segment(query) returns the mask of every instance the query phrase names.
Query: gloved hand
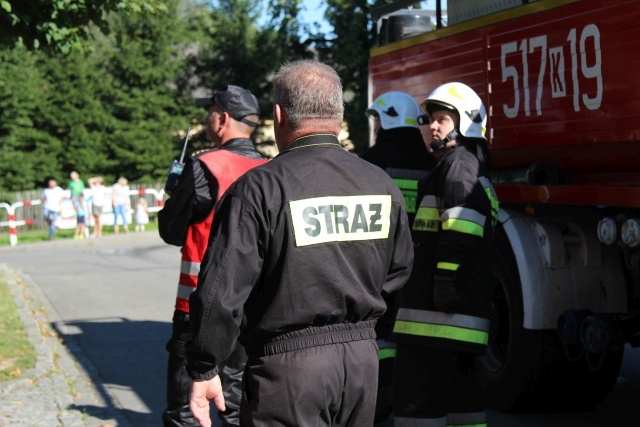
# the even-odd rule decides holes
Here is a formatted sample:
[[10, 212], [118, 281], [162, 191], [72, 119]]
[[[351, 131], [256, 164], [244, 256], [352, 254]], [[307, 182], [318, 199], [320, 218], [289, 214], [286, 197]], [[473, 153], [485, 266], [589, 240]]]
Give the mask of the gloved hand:
[[436, 308], [440, 311], [447, 313], [453, 313], [459, 310], [459, 300], [455, 284], [455, 279], [452, 277], [446, 277], [436, 276], [434, 279], [434, 284], [433, 295]]

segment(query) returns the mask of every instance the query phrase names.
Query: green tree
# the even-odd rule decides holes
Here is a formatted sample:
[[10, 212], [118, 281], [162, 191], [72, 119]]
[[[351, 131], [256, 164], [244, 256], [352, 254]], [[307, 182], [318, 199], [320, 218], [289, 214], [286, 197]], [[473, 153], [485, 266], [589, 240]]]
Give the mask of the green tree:
[[376, 38], [375, 29], [371, 22], [370, 13], [372, 6], [384, 3], [380, 1], [372, 2], [365, 0], [327, 0], [326, 18], [333, 28], [333, 34], [327, 34], [324, 38], [316, 36], [316, 45], [322, 59], [333, 66], [341, 77], [345, 93], [345, 119], [349, 127], [350, 138], [355, 146], [355, 152], [359, 153], [368, 147], [368, 122], [364, 116], [368, 103], [368, 66], [370, 51], [374, 46]]
[[47, 132], [37, 127], [36, 122], [38, 114], [47, 102], [40, 90], [46, 78], [43, 72], [38, 67], [38, 56], [23, 49], [15, 49], [7, 51], [0, 51], [0, 147], [0, 165], [2, 169], [0, 176], [0, 188], [7, 190], [17, 190], [30, 189], [39, 184], [44, 177], [39, 175], [38, 171], [43, 167], [42, 163], [49, 160], [48, 156], [37, 158], [31, 154], [41, 147], [45, 147], [51, 143], [53, 139]]
[[78, 170], [85, 178], [90, 174], [102, 174], [109, 181], [123, 175], [133, 181], [156, 182], [165, 178], [169, 163], [179, 152], [180, 138], [172, 134], [177, 130], [185, 129], [194, 112], [193, 101], [184, 102], [174, 83], [180, 73], [187, 73], [183, 52], [191, 42], [185, 26], [185, 11], [177, 8], [178, 0], [172, 0], [163, 14], [133, 15], [112, 18], [112, 36], [99, 36], [93, 43], [93, 52], [88, 55], [72, 52], [66, 55], [17, 48], [0, 51], [0, 143], [4, 149], [0, 153], [0, 165], [4, 173], [0, 175], [0, 188], [7, 190], [29, 189], [40, 186], [45, 177], [52, 176], [64, 185], [71, 170]]
[[137, 15], [120, 15], [113, 18], [113, 44], [104, 47], [105, 80], [101, 82], [100, 96], [102, 107], [110, 118], [104, 136], [108, 161], [103, 166], [104, 174], [116, 178], [121, 174], [131, 180], [149, 182], [165, 178], [170, 161], [179, 153], [178, 144], [180, 139], [171, 133], [189, 126], [189, 112], [194, 109], [187, 107], [185, 102], [176, 102], [182, 96], [175, 83], [179, 75], [185, 72], [185, 53], [192, 43], [187, 29], [185, 17], [177, 0], [166, 0], [166, 12], [157, 14]]
[[24, 46], [30, 49], [45, 48], [67, 53], [73, 50], [85, 50], [90, 46], [86, 43], [92, 33], [89, 27], [93, 24], [105, 33], [109, 32], [108, 16], [110, 12], [129, 13], [151, 13], [165, 10], [165, 0], [0, 0], [0, 47]]
[[221, 0], [211, 9], [208, 16], [201, 24], [205, 31], [206, 39], [190, 59], [193, 72], [189, 81], [185, 87], [192, 91], [205, 88], [212, 93], [230, 84], [242, 86], [252, 91], [259, 99], [263, 118], [270, 117], [273, 95], [269, 77], [283, 62], [293, 59], [311, 57], [308, 41], [300, 41], [300, 27], [296, 18], [299, 11], [299, 0], [269, 1], [267, 11], [268, 19], [263, 22], [259, 22], [261, 11], [260, 0]]

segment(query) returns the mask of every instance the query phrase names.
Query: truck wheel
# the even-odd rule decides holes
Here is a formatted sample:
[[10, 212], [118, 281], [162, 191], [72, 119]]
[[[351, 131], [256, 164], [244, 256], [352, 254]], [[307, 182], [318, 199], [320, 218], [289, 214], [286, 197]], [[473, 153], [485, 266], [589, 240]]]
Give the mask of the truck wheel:
[[540, 358], [540, 349], [542, 345], [542, 337], [537, 332], [523, 329], [523, 311], [521, 287], [515, 257], [505, 234], [502, 230], [497, 229], [495, 239], [494, 278], [494, 295], [491, 308], [489, 340], [486, 354], [478, 358], [477, 371], [482, 386], [488, 399], [487, 406], [500, 410], [515, 410], [521, 408], [528, 402], [530, 386], [536, 370], [536, 359]]
[[[514, 255], [505, 233], [500, 229], [496, 232], [494, 268], [495, 289], [492, 305], [491, 322], [487, 352], [477, 360], [477, 373], [488, 400], [487, 406], [502, 411], [547, 411], [591, 408], [606, 397], [615, 383], [621, 364], [623, 353], [623, 346], [610, 348], [599, 356], [590, 355], [588, 364], [587, 354], [573, 361], [566, 357], [556, 331], [534, 331], [523, 328], [523, 309], [521, 285]], [[594, 363], [595, 357], [602, 357]]]

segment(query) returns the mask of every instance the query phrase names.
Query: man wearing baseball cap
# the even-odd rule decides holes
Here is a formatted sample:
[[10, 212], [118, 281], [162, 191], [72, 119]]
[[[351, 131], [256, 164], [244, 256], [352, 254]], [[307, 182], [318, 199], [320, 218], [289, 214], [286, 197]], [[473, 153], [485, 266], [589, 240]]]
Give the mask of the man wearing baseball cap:
[[[250, 136], [258, 124], [260, 111], [257, 99], [250, 91], [237, 86], [230, 85], [208, 98], [196, 99], [196, 105], [209, 110], [205, 123], [206, 138], [215, 144], [215, 148], [199, 151], [188, 158], [175, 190], [158, 214], [160, 235], [166, 243], [181, 247], [182, 258], [176, 302], [173, 318], [172, 335], [167, 345], [169, 356], [167, 380], [167, 407], [162, 416], [163, 426], [199, 426], [189, 408], [189, 395], [192, 382], [186, 371], [185, 343], [191, 339], [189, 320], [189, 296], [197, 287], [200, 264], [208, 245], [210, 230], [214, 215], [214, 206], [230, 185], [248, 170], [267, 161], [255, 148]], [[225, 386], [226, 412], [218, 414], [224, 427], [239, 426], [239, 408], [241, 397], [241, 383], [246, 357], [243, 346], [237, 345], [220, 373]]]
[[202, 98], [196, 99], [196, 105], [200, 107], [210, 108], [214, 105], [218, 107], [221, 111], [226, 112], [234, 119], [247, 125], [254, 128], [258, 125], [259, 105], [256, 97], [249, 91], [240, 87], [228, 84], [227, 88], [216, 93], [211, 98]]

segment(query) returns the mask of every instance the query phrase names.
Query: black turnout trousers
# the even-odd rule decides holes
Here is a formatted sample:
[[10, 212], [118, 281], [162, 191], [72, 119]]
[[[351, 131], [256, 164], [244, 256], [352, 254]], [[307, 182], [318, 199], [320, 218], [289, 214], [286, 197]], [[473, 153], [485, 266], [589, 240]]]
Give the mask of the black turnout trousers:
[[[241, 405], [241, 427], [276, 427], [280, 426], [295, 427], [321, 427], [325, 426], [342, 427], [364, 427], [373, 425], [376, 398], [378, 362], [378, 348], [374, 339], [355, 341], [317, 346], [260, 357], [248, 357], [243, 384], [243, 397]], [[315, 424], [309, 424], [309, 420], [315, 420]], [[259, 392], [260, 400], [254, 399]]]

